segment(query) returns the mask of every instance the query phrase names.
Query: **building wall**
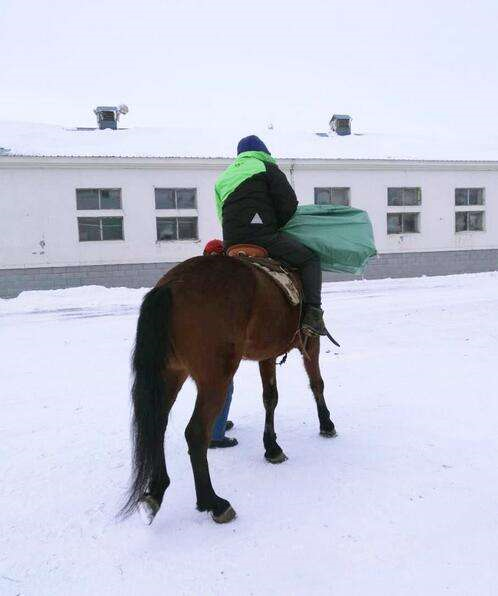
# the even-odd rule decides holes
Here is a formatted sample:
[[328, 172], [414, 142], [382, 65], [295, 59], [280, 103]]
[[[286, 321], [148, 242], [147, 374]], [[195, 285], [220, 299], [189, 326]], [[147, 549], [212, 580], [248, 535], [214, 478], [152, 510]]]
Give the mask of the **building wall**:
[[[0, 240], [1, 268], [84, 265], [120, 263], [135, 263], [183, 260], [201, 252], [200, 242], [214, 234], [220, 235], [213, 207], [213, 188], [217, 172], [212, 170], [142, 170], [121, 168], [91, 169], [37, 168], [30, 169], [19, 168], [0, 171], [0, 203], [3, 207], [0, 222]], [[156, 242], [155, 187], [196, 187], [198, 195], [198, 213], [199, 241]], [[124, 220], [124, 241], [79, 242], [77, 216], [94, 215], [122, 215]], [[122, 188], [122, 212], [114, 210], [94, 212], [76, 210], [76, 188]]]
[[[11, 269], [0, 270], [0, 298], [12, 298], [27, 290], [41, 290], [56, 289], [89, 285], [96, 285], [108, 287], [152, 287], [175, 263], [150, 263], [119, 264]], [[442, 275], [488, 271], [498, 269], [498, 249], [393, 253], [382, 254], [370, 261], [363, 277], [369, 279], [392, 277], [412, 277], [424, 275]], [[356, 279], [360, 277], [346, 274], [324, 273], [324, 281], [338, 281]]]
[[[296, 192], [299, 197], [308, 202], [314, 202], [314, 187], [350, 187], [351, 205], [367, 211], [372, 221], [377, 249], [379, 253], [393, 253], [413, 251], [465, 250], [483, 248], [498, 248], [498, 171], [442, 171], [406, 170], [370, 171], [366, 170], [342, 171], [329, 170], [301, 171], [297, 168], [294, 174]], [[463, 232], [455, 233], [455, 188], [471, 188], [474, 187], [485, 187], [485, 232]], [[386, 212], [420, 212], [420, 233], [399, 235], [387, 235]], [[403, 207], [387, 207], [387, 187], [421, 187], [421, 206]], [[481, 210], [481, 206], [472, 206], [467, 210]]]
[[[0, 268], [4, 270], [39, 267], [61, 267], [132, 263], [174, 263], [199, 254], [205, 241], [221, 235], [214, 208], [213, 189], [216, 178], [229, 161], [219, 160], [175, 164], [164, 160], [131, 162], [126, 160], [65, 161], [54, 167], [54, 159], [48, 165], [42, 160], [31, 160], [31, 165], [15, 164], [9, 167], [8, 157], [0, 165]], [[291, 180], [302, 203], [313, 203], [314, 188], [321, 186], [345, 186], [351, 188], [351, 205], [369, 211], [379, 253], [431, 252], [498, 248], [498, 170], [484, 167], [433, 165], [429, 166], [391, 163], [372, 166], [366, 162], [325, 164], [321, 162], [297, 164], [286, 162], [282, 166]], [[122, 188], [122, 196], [125, 240], [118, 241], [78, 242], [77, 216], [88, 216], [89, 212], [76, 210], [76, 188]], [[197, 187], [199, 241], [156, 242], [154, 187]], [[454, 191], [455, 187], [485, 187], [485, 232], [455, 233]], [[421, 233], [389, 236], [386, 231], [386, 214], [388, 210], [408, 211], [421, 210]], [[387, 190], [389, 186], [417, 186], [422, 188], [422, 205], [418, 207], [387, 209]], [[118, 215], [115, 210], [99, 213], [103, 215]]]

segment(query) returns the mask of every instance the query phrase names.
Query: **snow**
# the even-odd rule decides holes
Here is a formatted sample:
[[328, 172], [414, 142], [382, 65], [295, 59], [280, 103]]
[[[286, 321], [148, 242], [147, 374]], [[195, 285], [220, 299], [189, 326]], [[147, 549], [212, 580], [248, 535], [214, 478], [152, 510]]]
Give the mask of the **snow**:
[[498, 161], [498, 138], [488, 135], [484, 138], [455, 136], [445, 138], [436, 136], [389, 134], [382, 133], [319, 136], [313, 132], [270, 130], [255, 131], [244, 128], [225, 130], [216, 129], [160, 128], [136, 128], [113, 130], [79, 130], [44, 124], [0, 122], [0, 147], [4, 156], [136, 157], [233, 158], [238, 140], [248, 134], [257, 134], [265, 141], [273, 155], [280, 159], [428, 160], [441, 161]]
[[0, 535], [0, 594], [15, 595], [248, 594], [418, 595], [422, 594], [489, 595], [497, 593], [498, 507], [496, 366], [498, 353], [498, 272], [457, 276], [335, 283], [324, 286], [324, 301], [328, 325], [342, 344], [341, 350], [324, 341], [321, 361], [328, 403], [340, 436], [329, 440], [319, 436], [314, 404], [298, 354], [293, 353], [278, 373], [280, 399], [276, 414], [276, 432], [289, 460], [278, 467], [264, 462], [262, 440], [264, 412], [256, 363], [243, 363], [236, 376], [232, 416], [239, 447], [209, 453], [216, 492], [229, 499], [239, 515], [230, 525], [217, 526], [208, 515], [195, 511], [193, 480], [182, 431], [193, 408], [194, 387], [188, 382], [174, 407], [167, 433], [166, 454], [172, 483], [153, 526], [145, 527], [137, 514], [124, 522], [114, 520], [129, 476], [129, 356], [143, 290], [92, 287], [48, 292], [28, 292], [13, 300], [0, 300], [2, 346], [1, 379], [0, 461], [2, 529]]

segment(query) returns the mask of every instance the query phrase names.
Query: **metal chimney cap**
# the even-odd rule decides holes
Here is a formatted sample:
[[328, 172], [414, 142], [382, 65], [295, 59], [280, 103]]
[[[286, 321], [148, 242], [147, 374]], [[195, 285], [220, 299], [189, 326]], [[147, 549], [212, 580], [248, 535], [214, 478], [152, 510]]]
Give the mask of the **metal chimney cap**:
[[353, 118], [349, 115], [345, 114], [333, 114], [333, 115], [329, 123], [330, 124], [338, 120], [347, 120], [351, 121], [352, 119]]
[[97, 114], [106, 111], [110, 112], [114, 112], [114, 113], [118, 112], [118, 108], [115, 106], [98, 106], [94, 109], [94, 113]]
[[332, 131], [341, 136], [350, 135], [351, 133], [351, 116], [346, 114], [334, 114], [330, 120], [329, 125]]
[[97, 122], [100, 129], [111, 129], [116, 130], [118, 121], [121, 114], [127, 114], [129, 110], [125, 104], [121, 104], [119, 107], [115, 106], [98, 106], [94, 108], [94, 112], [97, 117]]

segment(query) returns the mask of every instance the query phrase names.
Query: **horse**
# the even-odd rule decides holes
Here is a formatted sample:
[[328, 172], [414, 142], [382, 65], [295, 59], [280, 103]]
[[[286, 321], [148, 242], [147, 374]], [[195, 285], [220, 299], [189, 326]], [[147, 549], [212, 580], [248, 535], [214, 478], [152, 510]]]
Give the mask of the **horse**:
[[132, 358], [133, 378], [132, 392], [133, 416], [132, 422], [133, 466], [131, 483], [125, 504], [121, 512], [124, 517], [139, 509], [149, 525], [160, 508], [170, 481], [165, 464], [164, 439], [169, 413], [184, 382], [190, 376], [198, 387], [194, 410], [185, 431], [194, 479], [198, 510], [210, 512], [213, 520], [218, 523], [230, 522], [236, 514], [229, 501], [217, 495], [213, 489], [208, 465], [207, 452], [214, 421], [223, 406], [228, 386], [242, 359], [258, 361], [263, 388], [263, 401], [266, 412], [263, 439], [266, 461], [275, 464], [283, 463], [287, 458], [277, 441], [274, 425], [274, 414], [278, 401], [276, 377], [276, 358], [294, 348], [300, 349], [316, 403], [321, 436], [332, 437], [337, 434], [324, 398], [324, 385], [319, 366], [320, 337], [309, 338], [304, 349], [300, 328], [301, 307], [290, 303], [282, 290], [267, 273], [243, 259], [226, 256], [199, 256], [187, 260], [170, 269], [144, 297], [138, 319], [135, 345]]

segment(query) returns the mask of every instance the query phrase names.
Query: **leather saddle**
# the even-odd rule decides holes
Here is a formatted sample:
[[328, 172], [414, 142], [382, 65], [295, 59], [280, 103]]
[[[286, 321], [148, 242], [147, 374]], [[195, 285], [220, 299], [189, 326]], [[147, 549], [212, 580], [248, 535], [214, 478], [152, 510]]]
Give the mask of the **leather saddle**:
[[266, 249], [260, 246], [255, 245], [251, 244], [237, 244], [230, 247], [227, 251], [227, 255], [231, 257], [233, 256], [238, 257], [247, 257], [251, 258], [258, 257], [262, 258], [264, 257], [268, 257], [268, 253]]
[[258, 268], [268, 274], [276, 284], [280, 287], [291, 304], [298, 305], [302, 299], [300, 286], [298, 281], [297, 275], [292, 273], [285, 268], [277, 261], [269, 257], [266, 249], [257, 245], [247, 244], [238, 244], [230, 247], [227, 251], [227, 256], [238, 258]]

